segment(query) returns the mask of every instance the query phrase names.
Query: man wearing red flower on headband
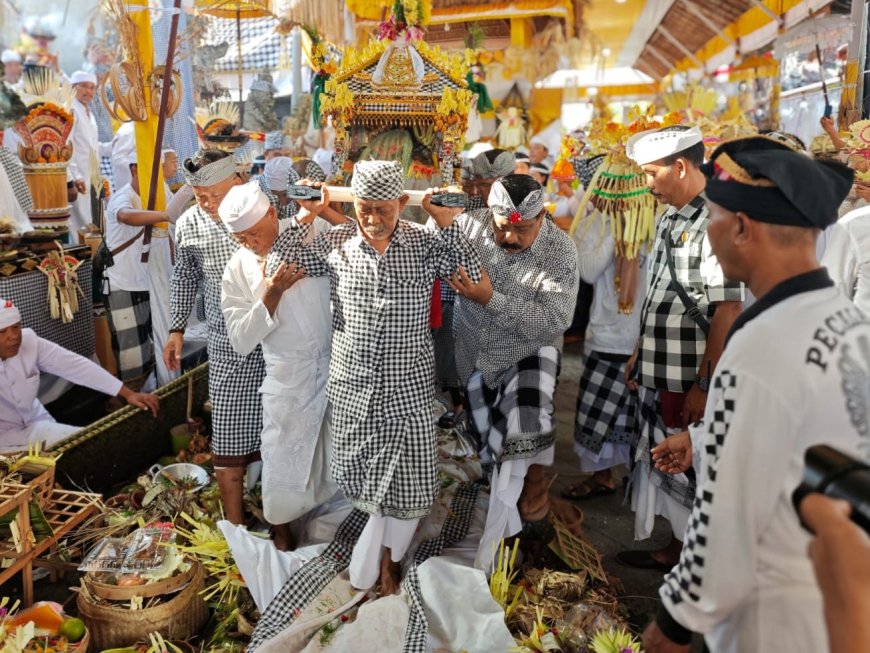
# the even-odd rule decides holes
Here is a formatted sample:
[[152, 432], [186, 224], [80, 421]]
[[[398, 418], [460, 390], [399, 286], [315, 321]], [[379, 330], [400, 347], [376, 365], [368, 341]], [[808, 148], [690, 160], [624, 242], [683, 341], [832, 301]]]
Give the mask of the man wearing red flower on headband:
[[479, 436], [482, 462], [492, 465], [490, 503], [484, 533], [478, 551], [477, 566], [489, 569], [497, 542], [524, 529], [530, 534], [547, 525], [550, 506], [545, 468], [553, 463], [555, 430], [553, 396], [561, 358], [556, 344], [572, 320], [579, 280], [575, 248], [569, 237], [555, 225], [544, 207], [544, 191], [539, 183], [527, 175], [510, 174], [493, 182], [488, 198], [488, 208], [459, 215], [456, 220], [480, 256], [483, 270], [481, 281], [474, 285], [461, 267], [450, 283], [459, 296], [455, 311], [456, 363], [461, 381], [466, 385], [470, 429]]

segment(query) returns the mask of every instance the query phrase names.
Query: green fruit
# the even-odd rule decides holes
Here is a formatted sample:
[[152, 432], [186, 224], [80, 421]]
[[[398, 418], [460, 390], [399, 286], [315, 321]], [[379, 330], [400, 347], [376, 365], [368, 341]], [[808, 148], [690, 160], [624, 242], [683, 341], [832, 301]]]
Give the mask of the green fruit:
[[70, 642], [78, 642], [84, 637], [85, 629], [85, 624], [81, 619], [75, 618], [68, 618], [64, 620], [59, 629], [58, 634], [64, 637]]

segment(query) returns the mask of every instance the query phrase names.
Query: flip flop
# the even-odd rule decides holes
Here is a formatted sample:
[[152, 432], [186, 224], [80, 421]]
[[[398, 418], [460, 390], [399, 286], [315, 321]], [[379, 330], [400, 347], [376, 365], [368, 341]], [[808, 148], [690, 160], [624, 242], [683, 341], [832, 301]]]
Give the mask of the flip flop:
[[651, 552], [646, 550], [631, 550], [620, 552], [616, 554], [616, 558], [619, 563], [625, 566], [639, 569], [643, 569], [662, 572], [665, 573], [670, 572], [674, 565], [667, 565], [658, 561], [651, 556]]
[[[588, 479], [571, 485], [561, 492], [561, 497], [565, 499], [576, 501], [580, 501], [602, 496], [610, 495], [616, 492], [616, 488], [607, 486]], [[576, 491], [581, 488], [588, 490], [583, 493]]]

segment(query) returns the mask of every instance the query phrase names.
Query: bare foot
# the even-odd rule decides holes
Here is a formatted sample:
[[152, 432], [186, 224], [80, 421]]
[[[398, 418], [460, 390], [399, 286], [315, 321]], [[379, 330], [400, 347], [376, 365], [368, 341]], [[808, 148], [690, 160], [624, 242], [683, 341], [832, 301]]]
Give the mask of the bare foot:
[[543, 472], [544, 468], [540, 465], [532, 465], [527, 472], [522, 491], [517, 506], [521, 517], [525, 522], [537, 521], [543, 518], [549, 510], [549, 481]]
[[401, 563], [392, 561], [389, 550], [385, 549], [384, 553], [381, 560], [381, 566], [379, 580], [379, 595], [383, 597], [400, 593], [401, 573]]
[[292, 551], [295, 547], [295, 542], [290, 529], [289, 524], [282, 524], [278, 525], [273, 525], [273, 542], [276, 548], [280, 551]]
[[664, 548], [650, 552], [650, 557], [663, 564], [670, 566], [676, 565], [679, 561], [682, 548], [682, 542], [672, 536], [671, 540]]

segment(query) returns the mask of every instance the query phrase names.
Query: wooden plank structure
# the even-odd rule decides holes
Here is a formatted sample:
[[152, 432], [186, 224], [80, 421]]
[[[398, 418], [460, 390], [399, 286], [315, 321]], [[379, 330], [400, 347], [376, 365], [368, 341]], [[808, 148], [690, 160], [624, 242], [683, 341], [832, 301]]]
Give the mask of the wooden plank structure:
[[676, 0], [661, 21], [660, 28], [653, 32], [637, 60], [635, 67], [656, 79], [660, 79], [671, 72], [675, 65], [687, 57], [686, 52], [693, 53], [701, 48], [713, 38], [721, 34], [723, 30], [754, 5], [750, 0], [724, 0], [714, 3], [702, 2], [698, 0]]
[[43, 511], [53, 533], [36, 543], [31, 529], [29, 505], [31, 497], [31, 487], [10, 483], [0, 483], [0, 515], [5, 515], [14, 510], [18, 511], [15, 521], [19, 536], [19, 542], [0, 541], [0, 559], [5, 567], [0, 572], [0, 586], [21, 571], [23, 590], [23, 603], [26, 608], [33, 603], [33, 567], [39, 565], [39, 558], [57, 547], [58, 542], [69, 532], [99, 510], [101, 503], [100, 495], [71, 491], [55, 488], [47, 505]]

